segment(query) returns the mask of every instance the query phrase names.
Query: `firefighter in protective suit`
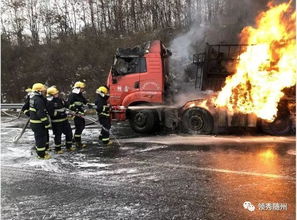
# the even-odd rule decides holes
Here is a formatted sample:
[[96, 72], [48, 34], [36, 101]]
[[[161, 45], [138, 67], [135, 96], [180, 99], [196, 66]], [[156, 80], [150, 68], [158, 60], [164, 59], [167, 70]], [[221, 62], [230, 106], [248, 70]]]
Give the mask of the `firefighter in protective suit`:
[[44, 96], [46, 92], [46, 86], [41, 83], [35, 83], [32, 87], [32, 93], [30, 97], [30, 105], [29, 109], [30, 113], [30, 126], [34, 133], [36, 149], [36, 153], [37, 153], [39, 159], [50, 159], [51, 157], [46, 151], [48, 147], [48, 129], [51, 127], [50, 122], [48, 118], [45, 99]]
[[109, 97], [108, 88], [105, 86], [100, 86], [96, 91], [97, 95], [95, 103], [96, 107], [97, 105], [96, 109], [98, 116], [99, 122], [102, 126], [101, 133], [99, 136], [99, 141], [100, 139], [103, 143], [104, 144], [108, 145], [112, 144], [112, 143], [109, 138], [111, 125], [110, 112], [110, 107], [107, 101]]
[[75, 116], [74, 117], [75, 130], [74, 137], [75, 144], [77, 148], [83, 148], [87, 146], [81, 142], [81, 135], [85, 127], [85, 119], [83, 118], [85, 109], [85, 105], [87, 104], [87, 100], [85, 98], [82, 93], [83, 92], [85, 87], [85, 83], [79, 81], [74, 84], [74, 86], [72, 92], [69, 96], [68, 99], [68, 108], [72, 111], [73, 111]]
[[53, 86], [47, 89], [47, 102], [48, 100], [47, 107], [48, 111], [51, 118], [52, 125], [52, 129], [55, 137], [54, 136], [55, 148], [55, 153], [60, 154], [64, 153], [62, 149], [61, 138], [62, 134], [66, 135], [65, 136], [66, 142], [66, 147], [67, 151], [74, 151], [75, 149], [72, 145], [72, 136], [73, 138], [71, 127], [68, 121], [66, 111], [66, 106], [65, 101], [61, 98], [59, 96], [59, 92], [57, 88]]

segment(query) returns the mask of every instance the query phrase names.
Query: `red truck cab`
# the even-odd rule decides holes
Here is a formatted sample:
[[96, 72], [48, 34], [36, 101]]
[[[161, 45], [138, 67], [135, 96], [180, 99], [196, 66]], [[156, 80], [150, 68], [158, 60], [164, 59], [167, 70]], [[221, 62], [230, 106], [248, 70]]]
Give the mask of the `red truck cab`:
[[[127, 113], [124, 109], [130, 106], [141, 105], [160, 104], [164, 104], [164, 96], [166, 75], [168, 74], [168, 58], [171, 54], [159, 40], [155, 40], [133, 48], [118, 48], [115, 55], [113, 64], [107, 80], [107, 85], [110, 89], [110, 97], [109, 102], [113, 107], [112, 118], [118, 120], [130, 119]], [[137, 119], [143, 122], [144, 118], [139, 118], [140, 114]]]

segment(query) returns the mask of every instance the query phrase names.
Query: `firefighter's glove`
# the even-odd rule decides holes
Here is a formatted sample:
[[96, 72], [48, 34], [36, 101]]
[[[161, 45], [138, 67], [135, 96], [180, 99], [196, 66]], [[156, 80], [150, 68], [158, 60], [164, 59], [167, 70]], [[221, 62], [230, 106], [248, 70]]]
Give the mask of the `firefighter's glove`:
[[25, 110], [23, 113], [28, 117], [30, 117], [30, 111], [29, 110]]

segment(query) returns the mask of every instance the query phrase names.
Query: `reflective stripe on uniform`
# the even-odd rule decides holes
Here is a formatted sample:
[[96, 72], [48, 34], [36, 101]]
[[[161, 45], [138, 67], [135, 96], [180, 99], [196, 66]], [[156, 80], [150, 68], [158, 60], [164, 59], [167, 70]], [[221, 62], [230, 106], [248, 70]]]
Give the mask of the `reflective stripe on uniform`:
[[107, 113], [100, 113], [100, 115], [109, 116], [111, 116]]
[[68, 141], [65, 143], [69, 144], [72, 144], [72, 141]]
[[61, 147], [63, 145], [61, 144], [57, 145], [54, 147]]
[[75, 134], [74, 137], [81, 137], [81, 135], [77, 134]]
[[42, 123], [42, 121], [40, 120], [36, 120], [30, 119], [30, 122], [33, 123]]
[[103, 111], [105, 111], [108, 106], [106, 105], [103, 106]]
[[109, 132], [109, 129], [108, 129], [103, 126], [102, 125], [102, 129]]
[[78, 105], [79, 106], [84, 105], [82, 104], [84, 103], [77, 101], [72, 104], [74, 105]]
[[30, 110], [24, 110], [24, 113], [26, 113]]
[[102, 138], [102, 141], [109, 141], [109, 138]]
[[39, 151], [45, 151], [47, 149], [44, 147], [40, 147], [42, 148], [36, 147], [36, 150]]
[[46, 125], [45, 128], [50, 128], [51, 127], [50, 123], [49, 125]]
[[84, 104], [81, 102], [77, 102], [79, 101], [75, 102], [68, 107], [70, 108], [76, 106], [82, 106]]
[[44, 121], [48, 120], [48, 118], [46, 117], [44, 117], [39, 120]]
[[36, 112], [36, 109], [32, 107], [30, 107], [29, 110], [32, 111]]
[[62, 122], [67, 120], [67, 118], [60, 118], [62, 119], [57, 119], [51, 121], [54, 123]]
[[65, 112], [66, 109], [65, 108], [61, 108], [59, 109], [55, 109], [54, 114], [54, 116], [56, 116], [58, 112]]
[[63, 112], [67, 109], [63, 108], [59, 108], [61, 109], [55, 109], [56, 112]]

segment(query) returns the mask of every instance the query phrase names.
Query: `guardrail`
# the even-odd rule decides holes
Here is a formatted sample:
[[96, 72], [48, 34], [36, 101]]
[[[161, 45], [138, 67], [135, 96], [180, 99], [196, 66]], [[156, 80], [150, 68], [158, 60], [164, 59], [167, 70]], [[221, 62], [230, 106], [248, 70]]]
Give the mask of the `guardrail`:
[[25, 103], [1, 103], [1, 110], [6, 109], [4, 110], [13, 109], [21, 109], [24, 104]]

